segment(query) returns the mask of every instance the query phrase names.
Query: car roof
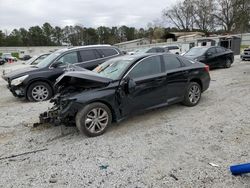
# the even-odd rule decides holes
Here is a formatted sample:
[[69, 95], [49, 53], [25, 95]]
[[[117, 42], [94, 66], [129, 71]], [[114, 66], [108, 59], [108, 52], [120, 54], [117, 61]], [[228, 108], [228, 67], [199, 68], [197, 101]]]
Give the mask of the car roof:
[[80, 46], [72, 47], [68, 47], [61, 49], [55, 51], [55, 52], [60, 53], [62, 53], [68, 51], [82, 49], [98, 48], [103, 48], [101, 47], [109, 48], [113, 48], [117, 49], [117, 48], [113, 46], [106, 44], [108, 45], [104, 44], [106, 45], [92, 45]]

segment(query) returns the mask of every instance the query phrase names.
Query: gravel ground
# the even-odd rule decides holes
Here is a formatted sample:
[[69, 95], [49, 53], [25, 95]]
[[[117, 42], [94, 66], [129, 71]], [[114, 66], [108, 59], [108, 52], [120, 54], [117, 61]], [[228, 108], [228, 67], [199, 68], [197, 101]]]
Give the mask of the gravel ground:
[[[55, 127], [46, 125], [35, 128], [31, 127], [32, 123], [38, 121], [38, 115], [50, 106], [49, 102], [32, 103], [13, 97], [6, 88], [6, 84], [0, 77], [0, 158], [40, 149], [47, 149], [36, 153], [32, 153], [12, 158], [0, 160], [0, 187], [123, 187], [230, 187], [250, 187], [250, 175], [246, 175], [234, 177], [230, 173], [228, 167], [233, 164], [249, 162], [250, 144], [250, 118], [249, 114], [250, 106], [250, 62], [241, 62], [237, 57], [231, 69], [219, 69], [211, 71], [211, 84], [209, 89], [204, 93], [198, 106], [191, 108], [178, 104], [152, 111], [133, 117], [118, 124], [113, 124], [104, 135], [92, 139], [79, 134], [75, 127]], [[207, 163], [216, 163], [219, 167], [213, 167]], [[1, 69], [13, 65], [3, 65]]]

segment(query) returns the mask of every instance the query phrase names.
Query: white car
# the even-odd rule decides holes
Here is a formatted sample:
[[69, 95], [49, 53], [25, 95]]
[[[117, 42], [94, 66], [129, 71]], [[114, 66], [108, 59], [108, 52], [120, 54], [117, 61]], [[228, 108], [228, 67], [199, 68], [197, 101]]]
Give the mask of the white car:
[[16, 62], [18, 63], [8, 65], [4, 70], [3, 68], [2, 74], [4, 75], [10, 72], [20, 69], [26, 68], [28, 67], [37, 65], [38, 63], [49, 55], [49, 53], [45, 53], [47, 54], [42, 54], [35, 56], [32, 57], [32, 58], [25, 62]]
[[168, 46], [163, 46], [166, 50], [167, 51], [174, 54], [181, 54], [181, 50], [179, 46], [177, 45], [166, 45]]

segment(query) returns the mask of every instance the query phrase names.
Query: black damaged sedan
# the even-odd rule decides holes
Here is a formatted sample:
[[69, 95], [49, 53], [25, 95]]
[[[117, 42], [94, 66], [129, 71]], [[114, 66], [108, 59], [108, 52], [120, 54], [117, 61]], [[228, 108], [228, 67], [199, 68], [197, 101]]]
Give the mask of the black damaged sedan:
[[40, 123], [66, 124], [64, 125], [75, 124], [80, 131], [88, 136], [97, 136], [103, 134], [112, 122], [117, 122], [133, 114], [150, 109], [181, 102], [187, 106], [193, 106], [197, 105], [201, 97], [201, 93], [208, 89], [210, 81], [209, 69], [207, 65], [172, 54], [143, 54], [145, 55], [124, 56], [115, 58], [107, 61], [94, 69], [94, 71], [76, 69], [75, 71], [70, 71], [65, 73], [57, 79], [56, 86], [58, 94], [50, 101], [55, 104], [50, 110], [40, 115]]

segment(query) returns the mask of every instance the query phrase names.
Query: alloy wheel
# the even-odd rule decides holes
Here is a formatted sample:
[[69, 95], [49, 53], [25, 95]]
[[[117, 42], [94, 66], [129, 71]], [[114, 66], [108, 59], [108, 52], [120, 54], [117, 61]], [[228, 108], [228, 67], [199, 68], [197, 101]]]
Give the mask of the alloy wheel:
[[196, 85], [192, 85], [194, 86], [190, 87], [189, 94], [188, 96], [191, 103], [194, 104], [195, 104], [199, 101], [201, 93], [200, 88]]
[[32, 90], [31, 94], [33, 98], [37, 101], [43, 101], [47, 99], [49, 95], [49, 91], [48, 88], [42, 85], [39, 85], [35, 86]]
[[108, 114], [106, 110], [102, 108], [95, 108], [88, 112], [88, 113], [85, 120], [85, 126], [88, 130], [89, 132], [94, 133], [98, 133], [105, 129], [108, 124], [109, 120], [109, 118]]

